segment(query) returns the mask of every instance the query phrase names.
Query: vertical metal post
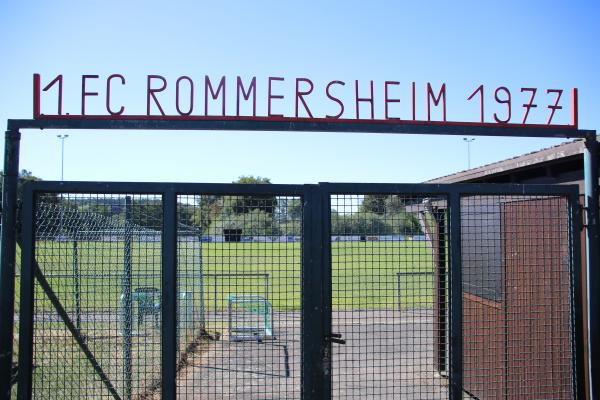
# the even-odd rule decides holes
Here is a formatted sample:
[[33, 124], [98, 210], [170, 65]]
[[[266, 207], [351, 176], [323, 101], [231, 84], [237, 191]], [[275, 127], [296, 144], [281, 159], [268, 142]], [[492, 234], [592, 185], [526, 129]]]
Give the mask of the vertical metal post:
[[331, 195], [329, 191], [324, 191], [322, 185], [319, 185], [321, 204], [321, 215], [313, 224], [317, 225], [322, 233], [321, 239], [322, 247], [321, 257], [322, 257], [321, 271], [323, 290], [322, 302], [323, 304], [323, 320], [324, 338], [322, 354], [323, 372], [323, 398], [327, 400], [332, 398], [332, 369], [333, 358], [331, 337], [332, 339], [332, 301], [333, 293], [332, 270], [331, 222]]
[[216, 314], [217, 310], [217, 276], [214, 276], [213, 287], [214, 305], [214, 311]]
[[438, 312], [436, 316], [438, 333], [436, 333], [437, 345], [436, 351], [437, 357], [436, 359], [438, 371], [445, 372], [447, 368], [447, 334], [448, 330], [447, 315], [447, 304], [448, 300], [447, 283], [447, 275], [446, 242], [447, 238], [446, 225], [446, 212], [442, 210], [436, 209], [433, 215], [436, 222], [436, 241], [433, 245], [437, 247], [438, 253], [436, 269], [437, 269], [435, 282], [438, 284], [435, 286]]
[[13, 341], [15, 273], [15, 268], [17, 228], [17, 204], [20, 134], [18, 130], [6, 131], [5, 141], [3, 185], [2, 190], [2, 218], [0, 258], [0, 317], [3, 327], [0, 331], [0, 378], [0, 399], [10, 399], [11, 386], [9, 377], [11, 376], [13, 352]]
[[270, 276], [269, 274], [265, 274], [265, 297], [268, 302], [270, 297], [269, 291], [270, 285]]
[[303, 200], [302, 227], [301, 300], [301, 349], [302, 355], [301, 392], [301, 400], [325, 399], [330, 394], [330, 385], [326, 381], [330, 379], [331, 357], [331, 346], [326, 339], [325, 302], [325, 297], [327, 281], [325, 277], [327, 268], [325, 266], [324, 232], [323, 225], [328, 223], [323, 218], [324, 209], [330, 210], [326, 207], [319, 185], [305, 185]]
[[398, 272], [396, 273], [397, 281], [397, 296], [398, 310], [401, 311], [401, 276], [400, 272]]
[[571, 324], [573, 332], [572, 353], [573, 387], [576, 399], [585, 399], [585, 380], [583, 330], [584, 325], [582, 289], [582, 279], [581, 240], [580, 236], [581, 232], [581, 215], [580, 213], [578, 193], [574, 193], [568, 197], [569, 229], [569, 264], [571, 284], [570, 286], [571, 308]]
[[228, 296], [227, 307], [228, 324], [227, 327], [230, 339], [231, 341], [232, 339], [233, 325], [233, 314], [232, 299], [233, 298]]
[[176, 304], [177, 276], [177, 198], [176, 191], [170, 190], [163, 193], [162, 250], [162, 310], [161, 340], [162, 374], [162, 400], [176, 400], [176, 357], [177, 341], [176, 330], [177, 308]]
[[200, 318], [201, 334], [206, 334], [206, 309], [205, 302], [204, 283], [203, 260], [203, 244], [201, 234], [198, 238], [199, 242], [199, 252], [198, 256], [199, 268], [199, 273], [198, 280], [199, 278], [199, 283], [200, 313]]
[[588, 357], [590, 393], [590, 399], [600, 399], [600, 342], [598, 338], [600, 334], [600, 320], [598, 316], [600, 312], [600, 285], [599, 234], [599, 207], [598, 199], [599, 195], [598, 182], [598, 144], [597, 144], [595, 133], [586, 137], [584, 155], [584, 174], [585, 196], [585, 206], [587, 213], [586, 258], [587, 287]]
[[463, 332], [462, 277], [461, 242], [461, 214], [460, 193], [456, 191], [449, 193], [450, 257], [450, 348], [450, 373], [449, 378], [450, 382], [449, 395], [450, 400], [458, 400], [463, 398]]
[[123, 335], [124, 344], [123, 345], [124, 367], [123, 371], [125, 386], [124, 398], [128, 400], [131, 399], [132, 393], [132, 340], [133, 318], [132, 295], [132, 255], [131, 251], [132, 245], [132, 198], [126, 195], [125, 202], [124, 243], [124, 271], [122, 279], [122, 293]]
[[73, 242], [73, 294], [75, 306], [76, 317], [75, 324], [77, 330], [81, 331], [81, 317], [80, 284], [80, 276], [78, 262], [78, 243], [76, 239]]
[[[18, 398], [22, 400], [28, 400], [32, 398], [33, 341], [34, 305], [34, 272], [35, 238], [34, 217], [35, 209], [32, 191], [26, 185], [24, 192], [24, 199], [22, 229], [21, 244], [21, 267], [20, 300], [19, 335], [18, 386]], [[10, 389], [7, 397], [5, 392], [1, 397], [3, 399], [10, 397]], [[10, 379], [0, 379], [2, 381], [10, 382]]]

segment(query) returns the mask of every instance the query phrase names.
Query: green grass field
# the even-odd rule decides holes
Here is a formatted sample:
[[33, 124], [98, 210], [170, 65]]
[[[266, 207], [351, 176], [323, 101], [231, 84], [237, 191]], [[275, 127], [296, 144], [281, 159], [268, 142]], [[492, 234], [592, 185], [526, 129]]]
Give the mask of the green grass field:
[[[180, 244], [178, 258], [179, 290], [191, 293], [198, 307], [202, 289], [207, 312], [215, 307], [215, 287], [217, 292], [216, 307], [223, 310], [227, 295], [265, 295], [265, 278], [246, 274], [268, 274], [268, 295], [275, 310], [298, 311], [300, 307], [301, 273], [300, 243], [201, 243], [184, 243]], [[391, 299], [397, 299], [398, 289], [397, 272], [432, 272], [432, 259], [425, 242], [405, 241], [401, 242], [341, 242], [332, 244], [332, 264], [333, 306], [339, 308], [389, 308]], [[78, 290], [82, 309], [104, 311], [118, 309], [125, 268], [125, 252], [123, 243], [79, 242], [77, 248], [77, 267], [80, 277], [77, 283], [74, 277], [74, 254], [72, 242], [37, 242], [36, 257], [44, 273], [66, 309], [74, 307]], [[131, 274], [132, 290], [141, 287], [161, 287], [161, 252], [159, 243], [134, 243], [131, 252]], [[401, 304], [406, 307], [421, 306], [431, 303], [432, 276], [416, 275], [403, 275], [401, 281]], [[36, 292], [36, 307], [40, 310], [50, 310], [51, 305], [38, 286]], [[201, 289], [200, 274], [204, 275]]]

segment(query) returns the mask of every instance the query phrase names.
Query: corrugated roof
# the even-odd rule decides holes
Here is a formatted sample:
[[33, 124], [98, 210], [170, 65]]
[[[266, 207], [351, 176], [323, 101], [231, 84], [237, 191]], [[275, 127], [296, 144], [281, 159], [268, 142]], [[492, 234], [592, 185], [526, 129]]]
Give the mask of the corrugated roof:
[[467, 182], [479, 179], [483, 177], [499, 174], [511, 170], [516, 170], [526, 168], [537, 164], [541, 164], [564, 158], [573, 157], [583, 153], [585, 142], [580, 138], [575, 140], [563, 143], [537, 151], [532, 152], [475, 168], [436, 178], [427, 181], [424, 183], [444, 183]]

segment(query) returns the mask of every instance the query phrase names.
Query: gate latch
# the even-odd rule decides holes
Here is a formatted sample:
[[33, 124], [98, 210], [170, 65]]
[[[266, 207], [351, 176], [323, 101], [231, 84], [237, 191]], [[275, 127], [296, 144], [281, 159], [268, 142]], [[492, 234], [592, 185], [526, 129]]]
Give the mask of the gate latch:
[[344, 345], [346, 344], [346, 341], [343, 339], [341, 339], [342, 335], [338, 333], [331, 333], [331, 334], [326, 336], [326, 339], [332, 343], [334, 343]]

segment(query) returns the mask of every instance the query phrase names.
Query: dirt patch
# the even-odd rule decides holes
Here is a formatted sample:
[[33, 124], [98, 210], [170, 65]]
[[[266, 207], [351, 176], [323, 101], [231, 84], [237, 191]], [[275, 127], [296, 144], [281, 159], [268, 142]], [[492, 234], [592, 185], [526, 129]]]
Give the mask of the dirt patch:
[[[211, 343], [220, 339], [219, 335], [212, 335], [206, 332], [202, 332], [193, 339], [193, 340], [189, 342], [184, 350], [181, 354], [177, 366], [177, 376], [186, 374], [186, 369], [193, 365], [194, 358], [198, 357], [210, 347]], [[160, 398], [161, 379], [155, 379], [146, 392], [136, 397], [137, 400], [152, 400]]]

